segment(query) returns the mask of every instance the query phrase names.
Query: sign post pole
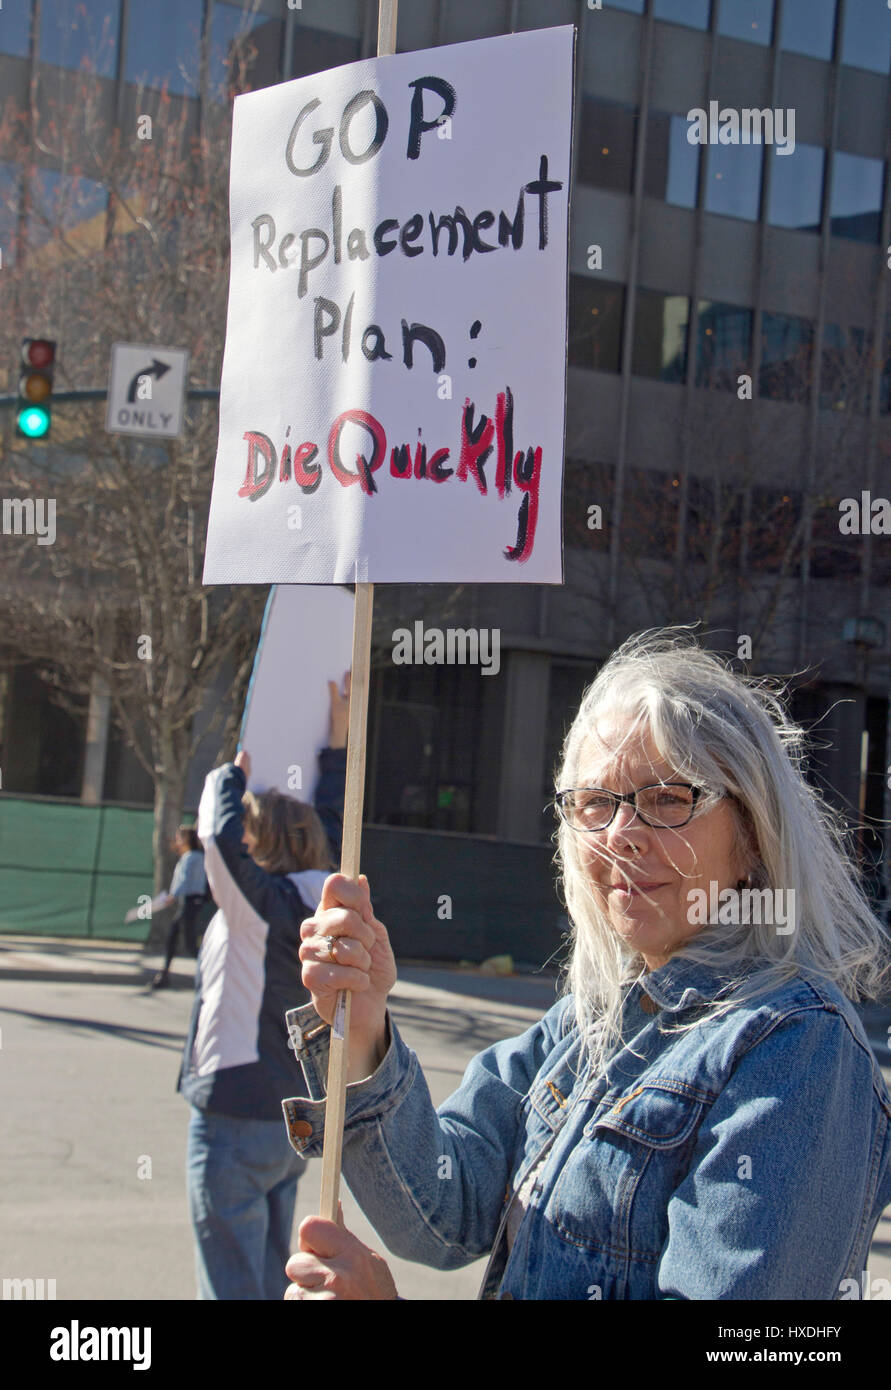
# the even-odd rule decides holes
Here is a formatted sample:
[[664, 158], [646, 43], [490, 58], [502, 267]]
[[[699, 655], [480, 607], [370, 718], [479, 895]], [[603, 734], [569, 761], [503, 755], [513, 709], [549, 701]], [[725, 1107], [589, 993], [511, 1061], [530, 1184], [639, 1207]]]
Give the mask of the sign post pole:
[[[342, 875], [355, 880], [359, 877], [364, 788], [368, 697], [370, 678], [370, 649], [374, 584], [357, 582], [355, 594], [352, 665], [341, 868]], [[338, 1220], [338, 1202], [349, 1053], [350, 991], [342, 991], [338, 996], [335, 1017], [331, 1026], [320, 1200], [320, 1215], [332, 1221]]]
[[[342, 875], [357, 880], [360, 872], [361, 829], [363, 811], [373, 597], [373, 584], [356, 582], [352, 666], [341, 869]], [[338, 996], [335, 1017], [331, 1027], [320, 1198], [320, 1216], [337, 1222], [345, 1108], [345, 1096], [349, 1059], [350, 991], [342, 991]], [[379, 0], [378, 57], [395, 54], [398, 0]]]

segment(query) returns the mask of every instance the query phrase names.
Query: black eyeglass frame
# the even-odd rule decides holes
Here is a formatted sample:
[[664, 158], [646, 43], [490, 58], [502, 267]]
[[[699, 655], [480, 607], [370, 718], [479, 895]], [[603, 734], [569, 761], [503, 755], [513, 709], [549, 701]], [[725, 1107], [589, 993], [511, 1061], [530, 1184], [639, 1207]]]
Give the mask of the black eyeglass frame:
[[[629, 794], [618, 794], [606, 788], [593, 786], [569, 788], [557, 792], [554, 799], [555, 808], [569, 828], [581, 834], [596, 834], [608, 829], [613, 822], [621, 804], [626, 802], [631, 805], [643, 824], [650, 828], [675, 830], [683, 828], [690, 823], [696, 813], [698, 803], [703, 796], [709, 794], [709, 789], [680, 781], [650, 783]], [[672, 786], [685, 788], [692, 793], [690, 813], [682, 822], [670, 826], [649, 821], [637, 806], [636, 799], [639, 793], [652, 789]], [[564, 808], [564, 799], [576, 791], [599, 792], [611, 798], [613, 808], [612, 813], [604, 825], [596, 827], [581, 827], [573, 825]], [[713, 793], [719, 800], [730, 794], [725, 792]], [[633, 824], [634, 816], [629, 824]]]

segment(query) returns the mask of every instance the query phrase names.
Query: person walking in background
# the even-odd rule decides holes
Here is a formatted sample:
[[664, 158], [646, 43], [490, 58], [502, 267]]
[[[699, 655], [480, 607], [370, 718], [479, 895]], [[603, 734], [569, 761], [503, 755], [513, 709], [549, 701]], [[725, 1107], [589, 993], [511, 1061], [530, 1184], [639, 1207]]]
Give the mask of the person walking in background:
[[208, 775], [199, 807], [198, 834], [204, 846], [206, 872], [218, 910], [208, 928], [199, 958], [194, 1005], [177, 1087], [191, 1105], [187, 1158], [188, 1197], [196, 1244], [196, 1270], [199, 1299], [282, 1299], [300, 1164], [281, 1127], [281, 1097], [293, 1084], [293, 1054], [289, 1051], [285, 1012], [309, 997], [300, 984], [300, 923], [317, 908], [326, 874], [339, 857], [343, 815], [349, 697], [349, 673], [342, 692], [330, 681], [329, 746], [320, 753], [320, 775], [313, 807], [278, 792], [245, 793], [251, 763], [247, 751]]
[[204, 858], [196, 830], [182, 824], [178, 829], [172, 845], [179, 856], [167, 898], [167, 907], [179, 903], [180, 909], [168, 928], [164, 966], [153, 978], [151, 989], [166, 987], [173, 958], [176, 953], [181, 928], [184, 936], [186, 949], [194, 959], [198, 954], [197, 931], [198, 918], [202, 907], [207, 900], [207, 880], [204, 868]]

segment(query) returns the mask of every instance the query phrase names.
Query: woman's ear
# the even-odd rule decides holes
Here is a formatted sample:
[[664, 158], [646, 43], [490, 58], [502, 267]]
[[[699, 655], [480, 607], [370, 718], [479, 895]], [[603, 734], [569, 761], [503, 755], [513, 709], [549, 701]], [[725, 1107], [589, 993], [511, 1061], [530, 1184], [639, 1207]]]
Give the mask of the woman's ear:
[[734, 866], [737, 871], [735, 877], [737, 882], [744, 882], [749, 886], [754, 886], [756, 877], [763, 871], [760, 849], [751, 816], [742, 804], [734, 800], [731, 804], [737, 828], [736, 842], [734, 846]]

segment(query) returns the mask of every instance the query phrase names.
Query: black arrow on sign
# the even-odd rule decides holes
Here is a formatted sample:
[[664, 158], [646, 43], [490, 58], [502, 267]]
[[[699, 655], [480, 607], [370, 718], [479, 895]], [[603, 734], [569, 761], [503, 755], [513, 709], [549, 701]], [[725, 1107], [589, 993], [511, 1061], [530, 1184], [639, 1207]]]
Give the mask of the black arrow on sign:
[[170, 365], [157, 359], [153, 359], [151, 366], [139, 370], [132, 379], [128, 389], [127, 398], [128, 403], [135, 403], [139, 379], [144, 376], [153, 376], [158, 380], [170, 370]]

